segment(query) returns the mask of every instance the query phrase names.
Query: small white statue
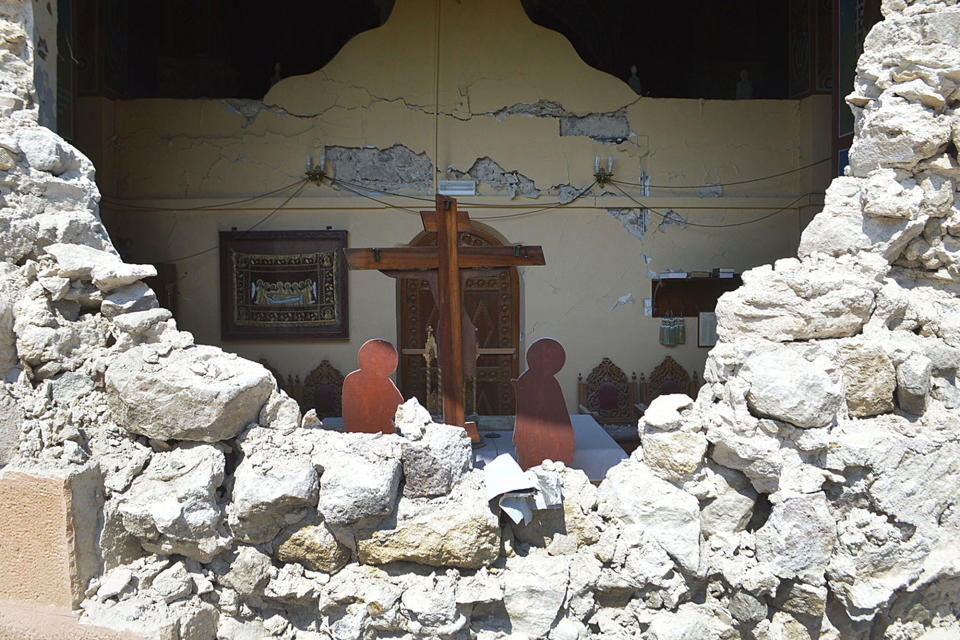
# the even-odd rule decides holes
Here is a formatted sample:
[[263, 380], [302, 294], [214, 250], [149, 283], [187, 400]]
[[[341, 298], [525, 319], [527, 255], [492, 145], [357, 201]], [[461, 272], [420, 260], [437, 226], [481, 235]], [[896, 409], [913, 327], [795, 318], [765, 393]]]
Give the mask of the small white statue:
[[636, 65], [632, 65], [630, 68], [630, 75], [628, 80], [628, 84], [638, 95], [642, 95], [642, 88], [641, 81], [637, 73], [638, 69]]
[[751, 99], [753, 96], [753, 88], [748, 76], [748, 72], [745, 68], [740, 71], [740, 79], [736, 86], [736, 99]]

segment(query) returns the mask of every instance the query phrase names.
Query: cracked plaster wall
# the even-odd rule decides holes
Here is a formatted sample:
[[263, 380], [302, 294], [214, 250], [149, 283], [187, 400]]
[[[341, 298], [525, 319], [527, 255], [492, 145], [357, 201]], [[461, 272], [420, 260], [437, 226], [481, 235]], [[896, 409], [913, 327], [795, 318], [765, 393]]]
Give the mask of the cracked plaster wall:
[[[799, 101], [711, 101], [638, 98], [622, 81], [585, 65], [562, 35], [530, 23], [517, 1], [443, 2], [438, 167], [470, 172], [480, 179], [480, 196], [463, 200], [543, 207], [591, 183], [594, 155], [613, 156], [618, 178], [635, 182], [646, 169], [655, 185], [714, 183], [756, 177], [805, 164], [829, 156], [829, 97], [817, 96]], [[97, 164], [99, 185], [105, 196], [173, 207], [233, 200], [277, 188], [302, 176], [306, 156], [327, 150], [327, 166], [335, 172], [356, 169], [356, 157], [406, 156], [412, 179], [363, 170], [337, 174], [346, 180], [368, 180], [376, 188], [401, 188], [430, 198], [432, 188], [423, 182], [434, 156], [433, 1], [400, 0], [385, 26], [355, 36], [327, 66], [313, 74], [288, 78], [274, 86], [260, 105], [212, 100], [81, 100], [81, 146]], [[627, 292], [639, 301], [651, 295], [644, 254], [654, 271], [727, 266], [742, 269], [794, 253], [807, 212], [793, 211], [732, 232], [690, 227], [659, 232], [655, 215], [642, 242], [607, 215], [606, 209], [635, 207], [624, 198], [611, 195], [580, 200], [575, 208], [527, 218], [486, 221], [511, 242], [543, 244], [549, 266], [526, 269], [523, 277], [525, 343], [548, 334], [566, 344], [568, 359], [560, 381], [572, 404], [577, 370], [586, 372], [604, 355], [617, 354], [622, 368], [648, 371], [668, 353], [689, 368], [700, 370], [707, 351], [690, 344], [669, 350], [657, 344], [659, 320], [644, 318], [642, 303], [609, 310]], [[110, 232], [135, 261], [162, 262], [216, 245], [217, 230], [248, 227], [283, 199], [273, 198], [243, 206], [263, 208], [251, 211], [144, 213], [102, 208]], [[225, 346], [253, 359], [265, 356], [286, 372], [304, 373], [325, 357], [344, 371], [354, 368], [356, 349], [368, 337], [396, 338], [394, 282], [375, 272], [350, 274], [351, 342], [312, 345], [232, 343]], [[272, 217], [261, 229], [347, 228], [350, 246], [392, 246], [410, 241], [421, 228], [418, 218], [407, 213], [365, 210], [377, 205], [342, 191], [310, 186], [286, 210]], [[699, 200], [693, 191], [654, 189], [651, 205], [716, 225], [757, 216], [827, 184], [829, 163], [812, 171], [724, 191], [724, 199]], [[179, 322], [202, 342], [219, 343], [216, 251], [180, 263]], [[477, 208], [470, 213], [477, 219], [513, 212]], [[423, 204], [407, 200], [404, 205], [418, 210]]]

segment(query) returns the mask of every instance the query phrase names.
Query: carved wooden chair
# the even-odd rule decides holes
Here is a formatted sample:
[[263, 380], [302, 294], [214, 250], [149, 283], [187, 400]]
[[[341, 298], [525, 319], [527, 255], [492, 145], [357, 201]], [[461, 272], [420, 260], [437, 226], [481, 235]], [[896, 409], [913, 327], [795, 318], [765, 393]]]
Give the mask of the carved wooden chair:
[[345, 376], [327, 360], [324, 360], [307, 375], [302, 386], [300, 404], [304, 413], [313, 407], [320, 418], [342, 416], [342, 390]]
[[324, 360], [316, 367], [301, 381], [300, 375], [282, 375], [265, 360], [261, 358], [260, 363], [272, 373], [276, 379], [279, 387], [298, 403], [304, 413], [314, 408], [319, 418], [342, 416], [342, 404], [341, 400], [344, 377], [342, 373], [331, 364], [328, 360]]
[[608, 358], [604, 357], [585, 379], [578, 373], [578, 403], [580, 413], [589, 414], [602, 425], [635, 425], [638, 417], [635, 408], [637, 401], [638, 384], [635, 372], [630, 378]]
[[653, 400], [660, 395], [683, 393], [695, 399], [700, 387], [700, 383], [696, 371], [691, 375], [669, 355], [651, 372], [649, 379], [641, 373], [639, 385], [639, 402], [636, 406], [638, 413], [642, 414]]

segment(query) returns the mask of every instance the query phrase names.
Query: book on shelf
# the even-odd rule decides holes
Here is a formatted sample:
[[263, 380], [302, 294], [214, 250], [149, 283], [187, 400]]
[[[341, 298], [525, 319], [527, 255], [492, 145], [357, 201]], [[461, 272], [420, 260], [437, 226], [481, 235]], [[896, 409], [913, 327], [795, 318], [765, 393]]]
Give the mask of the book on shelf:
[[711, 273], [707, 271], [691, 271], [687, 273], [689, 278], [709, 278], [711, 275]]
[[682, 279], [687, 278], [687, 272], [677, 271], [666, 270], [668, 271], [661, 272], [659, 276], [661, 280], [662, 279]]
[[735, 274], [735, 270], [731, 268], [713, 268], [712, 273], [713, 277], [726, 278], [732, 278]]

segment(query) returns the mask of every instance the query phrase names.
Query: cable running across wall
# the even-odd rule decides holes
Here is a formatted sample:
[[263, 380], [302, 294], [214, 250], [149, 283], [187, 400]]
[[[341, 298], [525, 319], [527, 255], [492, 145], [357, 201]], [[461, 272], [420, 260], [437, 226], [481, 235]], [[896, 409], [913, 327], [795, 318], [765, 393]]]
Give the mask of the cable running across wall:
[[[254, 224], [242, 232], [245, 233], [252, 231], [267, 221], [293, 199], [300, 194], [308, 182], [305, 178], [301, 183], [298, 189], [288, 196], [283, 202]], [[218, 249], [219, 244], [203, 250], [166, 261], [168, 262], [178, 262], [196, 257]]]
[[[150, 205], [135, 205], [107, 196], [102, 196], [102, 201], [114, 207], [130, 210], [161, 211], [197, 211], [221, 209], [262, 199], [278, 194], [305, 182], [308, 178], [302, 178], [296, 181], [269, 191], [233, 201], [188, 207], [162, 207]], [[433, 198], [369, 187], [356, 183], [327, 176], [323, 176], [332, 184], [336, 184], [355, 194], [378, 202], [389, 208], [398, 208], [409, 212], [416, 213], [412, 210], [401, 206], [389, 204], [358, 192], [349, 187], [374, 193], [409, 199], [421, 202], [434, 203]], [[786, 175], [807, 169], [831, 159], [826, 158], [817, 162], [783, 172], [753, 179], [732, 182], [697, 185], [650, 185], [650, 188], [677, 189], [689, 189], [713, 186], [730, 186], [762, 181]], [[477, 208], [519, 208], [524, 205], [483, 204], [465, 201], [460, 201], [460, 205]], [[634, 183], [616, 180], [610, 180], [614, 185], [640, 186]], [[553, 208], [560, 203], [547, 204], [543, 209]]]
[[238, 200], [222, 203], [206, 205], [200, 205], [192, 207], [161, 207], [146, 205], [132, 205], [112, 198], [108, 196], [102, 196], [101, 200], [113, 206], [130, 210], [171, 211], [190, 211], [213, 210], [263, 199], [267, 197], [281, 193], [286, 190], [298, 185], [302, 185], [309, 180], [306, 178], [300, 178], [299, 180], [278, 188], [259, 194]]
[[[684, 225], [693, 227], [708, 228], [726, 228], [743, 226], [760, 222], [791, 209], [798, 203], [805, 198], [816, 195], [823, 195], [817, 192], [808, 192], [798, 197], [786, 205], [770, 213], [751, 220], [734, 223], [716, 225], [690, 222], [682, 218], [680, 218]], [[618, 184], [614, 184], [615, 189], [616, 187], [623, 195], [643, 209], [657, 215], [663, 220], [668, 219], [668, 214], [649, 207], [638, 200], [633, 196], [622, 189]]]
[[[802, 171], [824, 163], [829, 161], [833, 158], [827, 157], [815, 162], [782, 172], [761, 177], [729, 182], [722, 182], [694, 185], [649, 185], [649, 188], [668, 189], [695, 189], [720, 186], [722, 187], [739, 185], [764, 181]], [[610, 182], [628, 186], [640, 186], [638, 184], [611, 179]]]
[[[263, 194], [228, 203], [188, 208], [171, 208], [140, 206], [130, 206], [126, 208], [165, 211], [187, 211], [222, 208], [226, 206], [258, 200], [298, 185], [297, 189], [285, 198], [283, 202], [242, 233], [246, 233], [252, 231], [269, 220], [302, 192], [310, 180], [306, 178]], [[599, 182], [595, 181], [580, 191], [570, 200], [563, 202], [556, 202], [543, 207], [524, 212], [494, 216], [478, 216], [474, 220], [497, 220], [512, 219], [537, 215], [572, 204], [588, 193]], [[823, 195], [816, 192], [809, 192], [800, 196], [783, 207], [772, 212], [751, 220], [734, 223], [715, 225], [691, 222], [681, 218], [682, 223], [687, 226], [703, 228], [728, 228], [748, 225], [763, 221], [790, 209], [804, 198], [815, 195]], [[321, 175], [321, 180], [325, 179], [333, 185], [337, 185], [358, 196], [375, 202], [389, 209], [399, 210], [418, 216], [419, 212], [399, 205], [395, 205], [352, 188], [352, 183]], [[649, 207], [621, 188], [619, 181], [610, 181], [619, 192], [640, 207], [658, 216], [663, 220], [668, 219], [668, 214]], [[218, 249], [219, 244], [199, 251], [169, 260], [169, 262], [178, 262], [196, 257]], [[479, 205], [494, 208], [503, 208], [496, 205]], [[417, 200], [427, 200], [418, 196]]]

